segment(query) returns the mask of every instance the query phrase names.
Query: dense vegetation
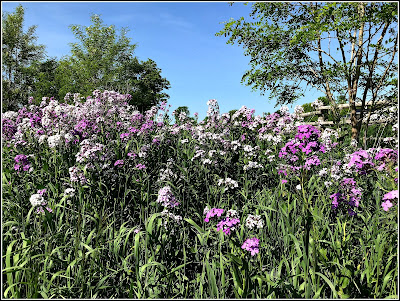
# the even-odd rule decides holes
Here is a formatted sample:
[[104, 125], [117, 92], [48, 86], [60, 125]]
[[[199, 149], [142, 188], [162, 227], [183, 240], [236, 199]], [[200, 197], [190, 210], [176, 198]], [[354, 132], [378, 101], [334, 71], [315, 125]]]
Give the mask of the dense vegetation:
[[[35, 44], [35, 26], [23, 33], [24, 8], [3, 15], [2, 38], [3, 65], [2, 138], [2, 250], [3, 298], [348, 298], [398, 298], [398, 118], [395, 62], [385, 65], [384, 59], [397, 53], [397, 38], [390, 29], [398, 20], [391, 3], [346, 4], [255, 3], [253, 11], [262, 21], [253, 23], [231, 20], [221, 33], [231, 34], [230, 43], [240, 36], [252, 58], [252, 69], [244, 76], [258, 88], [272, 88], [280, 103], [289, 103], [295, 98], [297, 78], [326, 89], [327, 95], [312, 103], [296, 107], [292, 115], [284, 105], [274, 113], [257, 116], [247, 106], [220, 115], [217, 99], [209, 99], [206, 119], [199, 122], [197, 112], [192, 118], [188, 106], [181, 106], [170, 115], [164, 91], [170, 86], [153, 60], [141, 61], [132, 54], [136, 46], [131, 44], [124, 28], [118, 36], [114, 27], [104, 25], [99, 16], [93, 15], [90, 27], [70, 25], [78, 41], [71, 45], [71, 56], [45, 59], [44, 46]], [[306, 58], [327, 32], [334, 29], [340, 48], [354, 44], [353, 58], [365, 58], [362, 62], [347, 61], [334, 67], [325, 62], [311, 63], [318, 78], [306, 72]], [[354, 124], [342, 125], [339, 118], [352, 113], [355, 107], [326, 113], [325, 119], [335, 121], [331, 129], [307, 125], [318, 117], [301, 118], [301, 113], [314, 111], [320, 106], [354, 102], [361, 91], [366, 91], [362, 101], [371, 96], [374, 103], [382, 99], [390, 100], [389, 105], [362, 110]], [[388, 33], [386, 46], [369, 42], [363, 45], [371, 51], [358, 52], [355, 39], [340, 34], [354, 28], [372, 38], [377, 27]], [[339, 83], [348, 76], [358, 87], [359, 94]], [[294, 66], [298, 73], [292, 86], [275, 84], [293, 75]], [[287, 27], [274, 26], [285, 18], [291, 19]], [[274, 25], [264, 22], [263, 15], [273, 17]], [[268, 61], [259, 60], [267, 48]], [[367, 53], [380, 55], [375, 62]], [[329, 85], [337, 94], [328, 94]], [[265, 43], [266, 36], [275, 43]]]
[[289, 114], [286, 108], [264, 117], [254, 116], [253, 111], [244, 107], [232, 114], [219, 114], [216, 100], [209, 100], [208, 121], [197, 123], [181, 112], [179, 125], [166, 122], [167, 107], [165, 103], [142, 114], [127, 104], [130, 96], [97, 89], [89, 99], [69, 98], [65, 104], [52, 99], [2, 115], [3, 129], [3, 253], [4, 297], [23, 298], [287, 298], [303, 297], [324, 298], [371, 298], [396, 297], [398, 288], [397, 240], [398, 160], [397, 138], [383, 140], [378, 143], [388, 146], [363, 150], [355, 145], [336, 141], [340, 133], [329, 129], [322, 131], [308, 125], [295, 125], [302, 120], [297, 114]]

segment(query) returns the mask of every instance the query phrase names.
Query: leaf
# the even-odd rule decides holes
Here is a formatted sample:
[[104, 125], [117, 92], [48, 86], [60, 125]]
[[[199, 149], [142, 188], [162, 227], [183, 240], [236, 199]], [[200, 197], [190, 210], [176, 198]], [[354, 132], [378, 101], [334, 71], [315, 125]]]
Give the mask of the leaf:
[[146, 264], [141, 267], [140, 267], [139, 271], [139, 275], [140, 279], [142, 277], [144, 272], [148, 267], [155, 266], [161, 267], [163, 270], [167, 270], [167, 268], [162, 264], [158, 262], [151, 262]]
[[319, 275], [320, 277], [324, 279], [324, 281], [328, 284], [331, 289], [333, 293], [334, 298], [338, 298], [338, 293], [336, 292], [335, 287], [329, 279], [324, 275], [319, 272], [315, 272], [315, 274]]
[[189, 218], [184, 218], [184, 220], [196, 228], [200, 233], [204, 233], [205, 231], [191, 219]]
[[230, 253], [227, 253], [227, 254], [233, 261], [234, 262], [239, 266], [242, 266], [243, 264], [242, 259]]
[[146, 225], [146, 230], [151, 236], [152, 234], [152, 232], [154, 227], [153, 223], [154, 225], [154, 220], [162, 215], [160, 214], [162, 213], [156, 213], [151, 216], [151, 217], [148, 221]]

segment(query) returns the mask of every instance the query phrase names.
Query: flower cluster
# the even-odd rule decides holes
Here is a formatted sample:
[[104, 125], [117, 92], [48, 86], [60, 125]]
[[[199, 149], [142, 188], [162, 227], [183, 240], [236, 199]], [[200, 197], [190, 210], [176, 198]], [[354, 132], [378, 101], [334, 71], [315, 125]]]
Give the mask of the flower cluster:
[[14, 165], [14, 169], [19, 172], [20, 171], [29, 171], [31, 168], [30, 161], [29, 163], [28, 158], [27, 156], [23, 154], [18, 154], [14, 159], [15, 163]]
[[374, 158], [377, 161], [382, 164], [378, 167], [378, 170], [382, 170], [383, 169], [388, 165], [392, 164], [396, 164], [398, 159], [398, 152], [395, 150], [387, 148], [383, 148], [385, 149], [379, 149], [376, 154]]
[[388, 211], [393, 205], [393, 203], [397, 202], [399, 197], [398, 190], [393, 190], [384, 195], [382, 205], [384, 211]]
[[316, 99], [312, 104], [311, 102], [311, 106], [315, 109], [317, 109], [322, 106], [323, 106], [323, 102], [319, 99]]
[[219, 222], [217, 225], [216, 231], [220, 231], [221, 230], [223, 231], [225, 235], [230, 235], [231, 231], [232, 231], [236, 228], [233, 226], [241, 222], [240, 221], [238, 218], [234, 218], [226, 217], [226, 218]]
[[74, 166], [73, 166], [69, 168], [69, 170], [70, 178], [71, 182], [78, 182], [82, 185], [86, 184], [87, 182], [87, 180], [85, 176], [83, 171], [81, 171], [78, 167]]
[[162, 218], [163, 216], [164, 221], [163, 226], [166, 227], [169, 219], [171, 219], [175, 221], [176, 223], [180, 224], [182, 220], [182, 216], [173, 214], [171, 211], [170, 213], [168, 209], [164, 209], [161, 213]]
[[255, 237], [254, 238], [250, 238], [246, 239], [246, 240], [241, 247], [241, 248], [250, 252], [251, 254], [251, 256], [253, 256], [258, 253], [259, 253], [259, 239]]
[[325, 153], [326, 149], [325, 145], [318, 141], [320, 134], [318, 129], [310, 125], [299, 125], [297, 128], [297, 133], [294, 139], [286, 143], [281, 149], [278, 156], [283, 159], [288, 163], [287, 167], [294, 172], [303, 169], [309, 170], [313, 167], [321, 164], [320, 160], [318, 156], [321, 153]]
[[66, 196], [73, 197], [75, 194], [75, 189], [73, 188], [67, 188], [66, 190], [65, 188], [64, 195]]
[[53, 211], [51, 208], [46, 206], [48, 204], [47, 203], [44, 198], [45, 197], [47, 193], [46, 189], [41, 189], [43, 190], [38, 190], [36, 194], [31, 195], [30, 200], [30, 202], [33, 207], [37, 207], [36, 209], [36, 213], [39, 214], [44, 214], [45, 212], [45, 210], [50, 213], [54, 212]]
[[158, 193], [158, 197], [156, 201], [157, 203], [161, 203], [162, 205], [163, 206], [168, 208], [168, 207], [172, 208], [177, 206], [180, 204], [176, 199], [172, 192], [170, 187], [168, 186], [164, 186], [166, 187], [161, 188]]
[[212, 122], [217, 122], [215, 121], [219, 119], [219, 107], [218, 103], [216, 99], [210, 99], [207, 103], [207, 104], [209, 107], [207, 112], [207, 116], [210, 120]]
[[225, 209], [221, 209], [215, 208], [209, 209], [207, 206], [204, 210], [203, 214], [207, 215], [206, 216], [204, 220], [205, 222], [209, 222], [210, 218], [215, 216], [216, 214], [219, 217], [223, 214], [224, 210]]
[[347, 166], [352, 170], [353, 169], [360, 174], [363, 175], [367, 173], [374, 167], [374, 163], [372, 162], [372, 158], [369, 153], [365, 150], [360, 150], [355, 152], [350, 155], [350, 160]]
[[60, 134], [56, 134], [56, 135], [49, 136], [47, 139], [48, 144], [50, 148], [56, 148], [61, 145], [62, 145], [63, 139], [61, 138], [63, 138]]
[[261, 218], [261, 216], [257, 215], [248, 215], [245, 225], [250, 229], [257, 228], [263, 228], [264, 224], [264, 222]]
[[230, 189], [228, 188], [233, 189], [238, 187], [238, 183], [232, 179], [228, 177], [229, 178], [223, 179], [219, 179], [218, 182], [218, 186], [225, 185], [225, 190]]
[[243, 166], [243, 170], [248, 171], [246, 170], [253, 169], [263, 168], [263, 165], [258, 163], [258, 162], [249, 161], [246, 165]]
[[352, 216], [356, 214], [354, 208], [359, 206], [359, 203], [361, 199], [362, 191], [357, 185], [353, 178], [344, 178], [341, 183], [340, 187], [340, 191], [331, 195], [330, 197], [332, 200], [332, 208], [336, 214], [339, 209], [347, 210], [349, 215]]

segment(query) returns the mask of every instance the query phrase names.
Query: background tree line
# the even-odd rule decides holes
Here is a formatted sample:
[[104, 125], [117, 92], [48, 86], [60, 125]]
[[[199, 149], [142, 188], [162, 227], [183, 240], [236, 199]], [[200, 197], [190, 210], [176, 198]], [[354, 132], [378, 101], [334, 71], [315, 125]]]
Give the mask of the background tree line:
[[169, 81], [161, 76], [161, 70], [153, 60], [140, 61], [134, 54], [136, 45], [131, 43], [131, 39], [126, 36], [128, 29], [122, 28], [119, 34], [113, 25], [109, 26], [105, 25], [99, 15], [91, 15], [91, 26], [69, 25], [77, 41], [71, 44], [71, 53], [59, 59], [47, 57], [44, 45], [37, 45], [35, 31], [38, 26], [30, 26], [26, 32], [23, 31], [24, 9], [20, 4], [13, 13], [4, 12], [2, 16], [2, 53], [3, 57], [2, 72], [2, 111], [15, 110], [28, 103], [28, 98], [33, 96], [34, 102], [39, 103], [43, 97], [54, 97], [62, 102], [66, 93], [79, 93], [83, 96], [90, 95], [94, 89], [105, 90], [112, 90], [133, 95], [130, 102], [141, 111], [147, 110], [152, 106], [168, 99], [169, 95], [162, 91], [171, 87]]

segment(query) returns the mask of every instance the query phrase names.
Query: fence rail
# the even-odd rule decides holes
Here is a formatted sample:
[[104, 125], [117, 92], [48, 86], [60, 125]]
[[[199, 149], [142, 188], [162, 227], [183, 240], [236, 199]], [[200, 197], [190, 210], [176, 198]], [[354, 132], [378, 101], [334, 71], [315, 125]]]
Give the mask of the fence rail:
[[[318, 116], [318, 121], [316, 122], [305, 122], [300, 124], [307, 124], [319, 126], [333, 125], [335, 123], [332, 121], [325, 121], [324, 118], [324, 114], [333, 109], [333, 107], [331, 106], [321, 106], [315, 111], [300, 114], [301, 117]], [[373, 101], [367, 102], [365, 104], [365, 106], [370, 107], [368, 106], [377, 105], [384, 105], [389, 103], [388, 101], [384, 100], [375, 102], [371, 102]], [[340, 122], [338, 123], [341, 124], [351, 124], [351, 122], [350, 118], [344, 118], [342, 117]], [[381, 119], [383, 120], [378, 120], [370, 121], [370, 124], [383, 123], [390, 121], [389, 119]], [[337, 105], [337, 109], [342, 109], [351, 107], [350, 106], [350, 104], [346, 103], [348, 104], [341, 104]], [[356, 102], [355, 105], [357, 107], [362, 107], [362, 103], [360, 102]]]

